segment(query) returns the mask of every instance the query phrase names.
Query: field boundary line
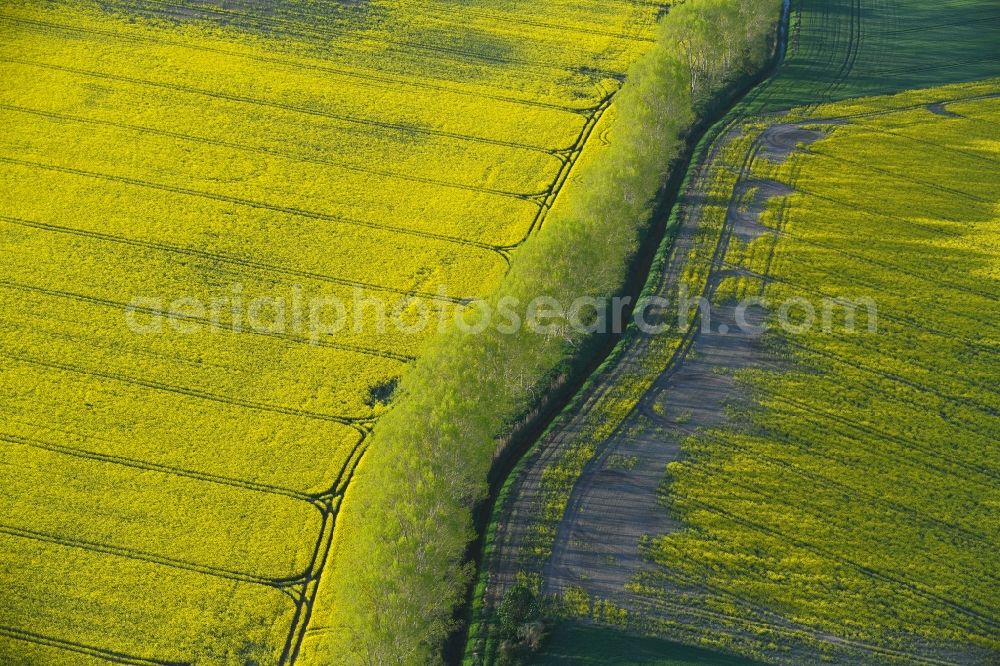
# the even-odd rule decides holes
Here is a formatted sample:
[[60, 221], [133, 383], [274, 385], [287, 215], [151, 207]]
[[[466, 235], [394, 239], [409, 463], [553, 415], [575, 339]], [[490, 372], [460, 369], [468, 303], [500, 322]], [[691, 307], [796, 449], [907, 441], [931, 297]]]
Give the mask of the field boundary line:
[[101, 453], [7, 433], [0, 432], [0, 441], [44, 450], [60, 454], [99, 462], [186, 478], [264, 494], [280, 496], [307, 503], [314, 506], [317, 498], [322, 496], [326, 493], [314, 494], [305, 493], [267, 484], [191, 470], [127, 457]]
[[134, 666], [193, 666], [188, 662], [177, 662], [129, 655], [121, 652], [94, 647], [81, 643], [69, 641], [37, 633], [5, 626], [0, 626], [0, 634], [13, 639], [72, 652], [102, 659], [116, 663]]
[[281, 406], [228, 397], [189, 387], [172, 385], [120, 374], [87, 369], [54, 361], [46, 361], [16, 354], [0, 349], [0, 356], [22, 363], [140, 386], [148, 389], [179, 394], [198, 399], [261, 411], [277, 413], [293, 416], [333, 422], [352, 427], [364, 433], [364, 431], [359, 424], [367, 422], [368, 418], [358, 417], [348, 417]]
[[190, 571], [199, 574], [244, 583], [269, 587], [281, 590], [298, 584], [305, 578], [305, 574], [276, 578], [263, 576], [201, 564], [132, 548], [117, 546], [80, 539], [65, 537], [55, 534], [0, 524], [0, 533], [19, 538], [55, 544], [60, 546], [149, 563], [160, 566]]
[[58, 120], [120, 129], [167, 138], [178, 139], [189, 142], [216, 146], [259, 155], [267, 155], [294, 162], [322, 165], [355, 173], [414, 182], [438, 187], [530, 202], [538, 204], [537, 199], [544, 196], [546, 192], [528, 193], [519, 193], [415, 175], [356, 166], [318, 157], [293, 153], [260, 146], [254, 146], [129, 123], [91, 118], [4, 103], [0, 103], [0, 109]]
[[390, 233], [425, 238], [488, 250], [498, 254], [509, 264], [508, 247], [487, 244], [458, 237], [439, 234], [413, 229], [385, 225], [348, 218], [332, 214], [273, 204], [221, 194], [191, 189], [121, 176], [44, 163], [18, 159], [0, 155], [0, 161], [19, 166], [59, 172], [90, 178], [121, 183], [132, 186], [169, 192], [182, 195], [203, 198], [246, 207], [281, 213], [304, 218], [373, 229]]
[[262, 271], [283, 274], [346, 286], [358, 287], [410, 297], [464, 305], [471, 302], [472, 298], [452, 297], [414, 290], [404, 290], [381, 285], [343, 278], [256, 261], [244, 259], [233, 256], [163, 242], [149, 241], [117, 235], [23, 219], [0, 214], [0, 222], [28, 227], [46, 231], [96, 239], [108, 242], [198, 257]]
[[470, 135], [411, 124], [382, 121], [371, 118], [363, 118], [271, 100], [263, 99], [181, 84], [176, 84], [55, 64], [2, 56], [0, 62], [16, 64], [43, 69], [67, 72], [86, 77], [120, 82], [230, 101], [255, 106], [275, 108], [305, 115], [328, 118], [342, 123], [374, 127], [395, 132], [412, 133], [447, 138], [455, 140], [552, 155], [556, 154], [560, 149], [517, 143], [517, 142]]
[[[173, 319], [192, 322], [207, 326], [221, 332], [230, 331], [224, 322], [215, 322], [208, 318], [127, 303], [119, 302], [83, 294], [35, 286], [8, 280], [0, 279], [0, 288], [6, 288], [25, 292], [42, 294], [53, 297], [76, 301], [123, 311], [132, 311], [153, 316], [169, 317]], [[242, 329], [241, 333], [284, 340], [294, 343], [333, 349], [368, 356], [407, 363], [414, 361], [415, 356], [354, 345], [318, 340], [277, 332], [262, 330], [251, 327]]]
[[526, 235], [518, 245], [524, 242], [531, 234], [540, 230], [562, 191], [564, 186], [569, 179], [576, 164], [586, 147], [594, 130], [606, 111], [610, 107], [617, 91], [607, 96], [588, 118], [575, 144], [568, 152], [559, 171], [548, 189], [540, 208], [530, 226]]
[[[279, 663], [280, 666], [292, 666], [295, 662], [309, 628], [309, 623], [332, 546], [340, 507], [331, 510], [317, 541], [301, 592], [301, 600], [298, 604]], [[342, 469], [334, 486], [340, 498], [344, 495], [367, 449], [364, 437]], [[326, 522], [329, 522], [329, 529], [326, 529]]]

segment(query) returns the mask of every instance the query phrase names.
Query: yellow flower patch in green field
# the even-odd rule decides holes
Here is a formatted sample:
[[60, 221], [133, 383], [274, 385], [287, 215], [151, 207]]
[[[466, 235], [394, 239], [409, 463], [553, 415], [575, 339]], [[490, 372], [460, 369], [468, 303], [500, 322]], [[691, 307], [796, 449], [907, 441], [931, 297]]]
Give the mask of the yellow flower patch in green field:
[[[670, 466], [670, 503], [690, 528], [656, 539], [649, 554], [663, 569], [640, 583], [652, 588], [707, 581], [719, 603], [745, 598], [809, 631], [850, 638], [869, 645], [913, 653], [915, 641], [932, 650], [958, 650], [969, 655], [996, 653], [996, 585], [996, 542], [997, 376], [998, 252], [1000, 248], [997, 165], [1000, 153], [990, 141], [1000, 117], [995, 81], [820, 106], [791, 116], [797, 123], [836, 118], [822, 138], [793, 152], [781, 166], [764, 165], [753, 176], [775, 178], [789, 187], [763, 294], [773, 305], [805, 298], [822, 317], [820, 299], [871, 299], [875, 312], [859, 304], [853, 318], [840, 308], [825, 327], [819, 319], [803, 331], [774, 333], [776, 348], [796, 362], [779, 370], [744, 370], [737, 373], [757, 405], [741, 411], [731, 427], [706, 431], [686, 440], [686, 459]], [[736, 246], [727, 260], [743, 264], [744, 248]]]

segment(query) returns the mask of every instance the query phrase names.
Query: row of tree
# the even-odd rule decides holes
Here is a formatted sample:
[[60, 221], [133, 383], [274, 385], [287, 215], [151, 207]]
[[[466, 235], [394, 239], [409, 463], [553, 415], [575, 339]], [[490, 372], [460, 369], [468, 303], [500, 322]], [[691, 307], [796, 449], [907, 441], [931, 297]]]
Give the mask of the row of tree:
[[[530, 409], [582, 342], [582, 333], [570, 329], [541, 332], [525, 327], [512, 334], [490, 329], [474, 335], [453, 330], [435, 338], [400, 384], [396, 406], [379, 421], [343, 504], [330, 562], [325, 572], [312, 624], [327, 628], [310, 651], [318, 663], [387, 665], [434, 663], [452, 624], [453, 608], [462, 599], [471, 571], [463, 556], [472, 536], [471, 508], [482, 499], [498, 436]], [[526, 303], [541, 295], [567, 303], [580, 296], [608, 297], [622, 288], [629, 262], [650, 219], [651, 208], [699, 108], [726, 83], [761, 65], [770, 49], [779, 0], [685, 0], [661, 19], [655, 44], [634, 66], [615, 100], [611, 142], [601, 160], [590, 160], [574, 177], [541, 231], [516, 253], [511, 270], [491, 299], [493, 306], [506, 296]]]

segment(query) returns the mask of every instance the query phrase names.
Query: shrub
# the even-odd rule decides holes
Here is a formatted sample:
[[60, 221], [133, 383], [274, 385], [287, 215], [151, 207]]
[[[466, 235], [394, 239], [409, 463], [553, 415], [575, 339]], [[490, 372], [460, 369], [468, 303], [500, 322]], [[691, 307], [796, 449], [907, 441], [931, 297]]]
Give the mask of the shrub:
[[517, 638], [523, 626], [538, 619], [540, 614], [539, 605], [534, 595], [529, 588], [523, 585], [516, 585], [507, 591], [498, 609], [497, 614], [502, 638]]

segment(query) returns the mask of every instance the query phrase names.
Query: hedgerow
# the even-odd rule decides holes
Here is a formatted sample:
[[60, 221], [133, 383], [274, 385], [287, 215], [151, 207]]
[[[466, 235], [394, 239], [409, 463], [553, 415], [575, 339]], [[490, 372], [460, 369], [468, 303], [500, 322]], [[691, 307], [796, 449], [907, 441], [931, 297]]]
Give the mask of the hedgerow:
[[[369, 449], [347, 493], [331, 557], [318, 598], [317, 623], [329, 630], [310, 645], [309, 659], [342, 663], [409, 664], [433, 661], [452, 623], [452, 611], [464, 592], [472, 568], [463, 559], [473, 532], [469, 509], [483, 497], [496, 442], [520, 416], [530, 410], [585, 339], [585, 334], [563, 327], [545, 334], [524, 327], [512, 334], [489, 328], [476, 336], [452, 329], [431, 342], [400, 386], [401, 398], [375, 428]], [[601, 134], [611, 142], [596, 158], [583, 161], [540, 232], [515, 255], [510, 273], [487, 302], [494, 307], [506, 297], [525, 303], [543, 295], [564, 304], [580, 296], [599, 297], [615, 294], [623, 285], [629, 263], [650, 220], [653, 203], [701, 106], [735, 77], [761, 65], [772, 43], [778, 3], [773, 1], [690, 0], [673, 8], [660, 24], [655, 44], [632, 68]]]

